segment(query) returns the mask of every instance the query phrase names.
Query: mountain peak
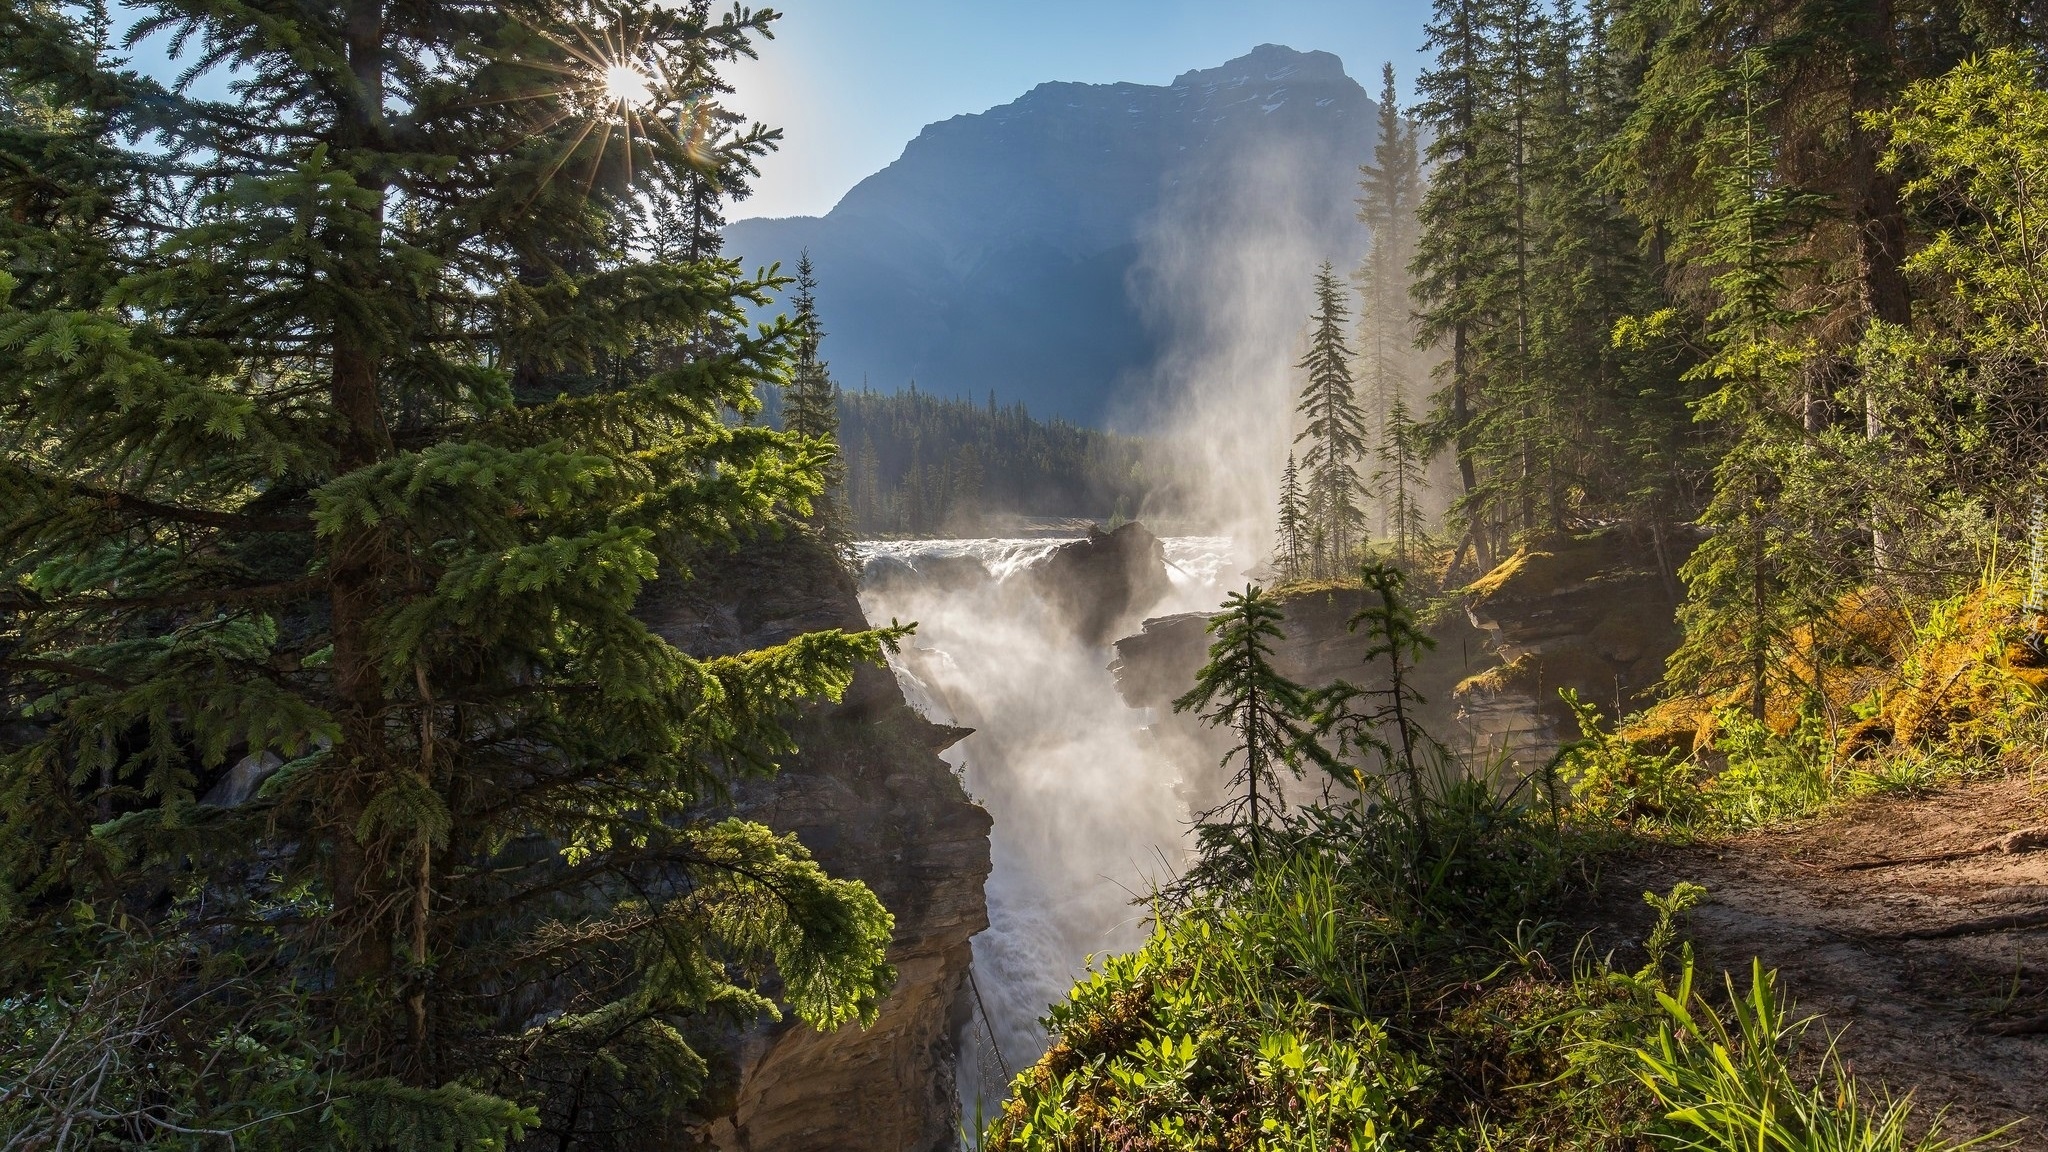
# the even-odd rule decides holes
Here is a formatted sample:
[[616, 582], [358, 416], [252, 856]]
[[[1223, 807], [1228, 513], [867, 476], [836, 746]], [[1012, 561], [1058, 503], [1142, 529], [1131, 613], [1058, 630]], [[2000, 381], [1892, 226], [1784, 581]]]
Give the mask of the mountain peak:
[[1321, 51], [1302, 52], [1282, 45], [1262, 44], [1247, 54], [1210, 69], [1191, 70], [1176, 77], [1172, 84], [1173, 88], [1194, 88], [1212, 85], [1224, 87], [1285, 81], [1296, 83], [1340, 83], [1349, 79], [1340, 58], [1333, 54]]
[[[1243, 237], [1280, 237], [1300, 266], [1294, 281], [1304, 295], [1315, 263], [1325, 257], [1348, 267], [1363, 254], [1365, 234], [1354, 213], [1359, 166], [1371, 160], [1377, 108], [1335, 55], [1267, 44], [1217, 67], [1186, 72], [1172, 84], [1043, 84], [1006, 105], [929, 124], [887, 168], [860, 182], [826, 217], [738, 221], [726, 230], [729, 251], [752, 266], [778, 261], [787, 269], [808, 249], [820, 280], [817, 300], [833, 334], [829, 356], [847, 383], [867, 378], [888, 391], [913, 378], [942, 395], [1000, 395], [1087, 424], [1135, 407], [1149, 389], [1167, 386], [1162, 352], [1173, 318], [1160, 311], [1171, 255], [1187, 243], [1225, 249]], [[1274, 306], [1307, 313], [1304, 296], [1273, 296]]]

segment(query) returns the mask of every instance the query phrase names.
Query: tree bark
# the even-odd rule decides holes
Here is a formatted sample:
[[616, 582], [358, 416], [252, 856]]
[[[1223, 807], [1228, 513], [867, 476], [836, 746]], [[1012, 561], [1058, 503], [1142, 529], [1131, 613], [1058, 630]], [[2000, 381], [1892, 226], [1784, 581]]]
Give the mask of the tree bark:
[[[331, 616], [332, 665], [337, 721], [342, 731], [334, 789], [327, 799], [326, 834], [332, 847], [329, 868], [338, 983], [344, 992], [381, 981], [392, 965], [392, 927], [385, 905], [389, 878], [357, 837], [362, 816], [387, 767], [380, 715], [383, 695], [371, 624], [383, 601], [384, 544], [378, 531], [353, 527], [328, 538], [324, 548]], [[330, 401], [340, 422], [335, 467], [338, 476], [371, 466], [389, 453], [388, 433], [382, 420], [378, 354], [373, 335], [337, 316], [332, 337]], [[381, 0], [351, 0], [344, 29], [354, 90], [340, 94], [336, 154], [378, 150], [383, 132], [384, 13]], [[371, 240], [342, 255], [340, 275], [351, 292], [372, 295], [378, 288], [383, 201], [371, 209]], [[381, 194], [379, 164], [363, 167], [358, 182]], [[364, 1042], [381, 1048], [382, 1021], [370, 1021]]]
[[[1906, 257], [1907, 231], [1897, 177], [1881, 168], [1878, 135], [1854, 119], [1850, 126], [1849, 173], [1857, 234], [1859, 270], [1867, 308], [1871, 319], [1904, 328], [1912, 321], [1910, 288], [1902, 268]], [[1854, 24], [1858, 50], [1852, 55], [1851, 116], [1880, 109], [1891, 103], [1890, 80], [1896, 74], [1892, 0], [1874, 0]], [[1891, 569], [1893, 545], [1872, 508], [1869, 527], [1872, 541], [1872, 576], [1880, 576]], [[1865, 439], [1872, 444], [1880, 444], [1887, 435], [1875, 392], [1865, 388]]]

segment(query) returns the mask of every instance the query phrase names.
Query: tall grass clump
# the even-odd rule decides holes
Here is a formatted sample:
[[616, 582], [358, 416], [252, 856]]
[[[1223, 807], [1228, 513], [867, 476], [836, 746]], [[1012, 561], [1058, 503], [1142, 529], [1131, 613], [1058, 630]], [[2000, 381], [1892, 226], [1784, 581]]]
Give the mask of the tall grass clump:
[[1924, 1127], [1914, 1124], [1912, 1098], [1872, 1092], [1860, 1085], [1842, 1058], [1834, 1038], [1829, 1038], [1803, 1075], [1799, 1057], [1814, 1018], [1796, 1018], [1777, 985], [1776, 974], [1753, 962], [1747, 992], [1738, 992], [1733, 977], [1725, 977], [1727, 1007], [1719, 1010], [1694, 988], [1695, 970], [1688, 956], [1675, 987], [1655, 993], [1664, 1014], [1653, 1042], [1634, 1049], [1638, 1075], [1666, 1111], [1656, 1130], [1664, 1147], [1710, 1152], [1955, 1152], [1996, 1143], [2005, 1130], [1959, 1141], [1944, 1136], [1941, 1116]]

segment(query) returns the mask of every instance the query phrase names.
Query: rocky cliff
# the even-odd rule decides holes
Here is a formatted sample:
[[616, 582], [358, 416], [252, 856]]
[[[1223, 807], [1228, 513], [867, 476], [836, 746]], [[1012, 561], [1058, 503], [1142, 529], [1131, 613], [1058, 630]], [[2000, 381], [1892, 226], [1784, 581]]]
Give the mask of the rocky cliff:
[[[964, 733], [928, 723], [910, 709], [886, 668], [862, 669], [843, 702], [802, 718], [795, 728], [803, 752], [787, 761], [778, 777], [744, 783], [733, 796], [740, 815], [797, 835], [833, 875], [865, 881], [896, 918], [891, 960], [900, 975], [874, 1026], [822, 1034], [790, 1021], [731, 1034], [697, 1130], [700, 1147], [730, 1152], [934, 1152], [955, 1147], [954, 1036], [970, 959], [969, 938], [988, 924], [982, 886], [989, 870], [989, 817], [971, 802], [938, 753]], [[698, 580], [685, 586], [663, 581], [650, 590], [642, 615], [670, 641], [696, 654], [717, 654], [770, 645], [807, 631], [866, 628], [852, 579], [827, 551], [801, 541], [762, 544], [704, 566]]]
[[[1369, 689], [1384, 685], [1384, 661], [1370, 664], [1365, 659], [1371, 641], [1348, 628], [1348, 621], [1365, 605], [1364, 593], [1354, 588], [1320, 587], [1282, 593], [1284, 639], [1273, 643], [1274, 667], [1297, 683], [1318, 687], [1342, 680]], [[1120, 693], [1131, 706], [1152, 709], [1161, 721], [1163, 738], [1193, 739], [1207, 745], [1191, 716], [1171, 716], [1171, 700], [1188, 690], [1207, 656], [1206, 616], [1185, 614], [1145, 621], [1142, 630], [1117, 642], [1114, 671]], [[1429, 627], [1437, 647], [1422, 660], [1411, 683], [1426, 701], [1419, 717], [1426, 728], [1458, 748], [1455, 686], [1494, 662], [1486, 636], [1458, 613], [1448, 613]]]
[[[1463, 592], [1428, 628], [1438, 646], [1421, 661], [1414, 683], [1426, 700], [1423, 723], [1456, 751], [1503, 757], [1524, 770], [1539, 766], [1578, 731], [1558, 692], [1570, 688], [1611, 717], [1645, 705], [1679, 639], [1672, 582], [1652, 551], [1618, 529], [1527, 546]], [[1348, 621], [1364, 602], [1356, 589], [1318, 588], [1283, 594], [1286, 638], [1273, 646], [1276, 668], [1297, 682], [1317, 687], [1341, 679], [1366, 687], [1380, 687], [1385, 672], [1364, 662], [1368, 641], [1348, 630]], [[1173, 698], [1186, 691], [1206, 657], [1205, 617], [1193, 614], [1147, 620], [1141, 631], [1118, 642], [1114, 671], [1126, 702], [1168, 716]], [[1166, 722], [1184, 737], [1195, 734], [1183, 716]]]
[[[1532, 768], [1547, 760], [1563, 742], [1579, 737], [1574, 719], [1558, 693], [1569, 688], [1612, 719], [1647, 705], [1681, 636], [1675, 620], [1677, 588], [1656, 551], [1622, 529], [1609, 530], [1527, 545], [1465, 591], [1464, 606], [1471, 623], [1486, 634], [1498, 662], [1459, 684], [1454, 692], [1461, 725], [1483, 743], [1506, 750], [1516, 761]], [[1667, 552], [1663, 560], [1674, 566], [1685, 557]]]
[[1055, 609], [1055, 614], [1073, 628], [1077, 638], [1090, 646], [1105, 645], [1146, 610], [1156, 607], [1170, 592], [1163, 543], [1140, 523], [1132, 522], [1107, 533], [1091, 525], [1088, 537], [1062, 546], [1025, 575], [1028, 586]]

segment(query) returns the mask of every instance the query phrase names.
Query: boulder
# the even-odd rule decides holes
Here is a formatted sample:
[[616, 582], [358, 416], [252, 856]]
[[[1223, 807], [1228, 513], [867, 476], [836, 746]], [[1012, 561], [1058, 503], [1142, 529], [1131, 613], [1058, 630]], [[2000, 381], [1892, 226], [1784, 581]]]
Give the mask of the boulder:
[[1171, 593], [1163, 543], [1141, 524], [1132, 521], [1108, 532], [1092, 526], [1088, 537], [1062, 546], [1022, 576], [1036, 593], [1057, 608], [1081, 641], [1096, 646], [1107, 645]]

